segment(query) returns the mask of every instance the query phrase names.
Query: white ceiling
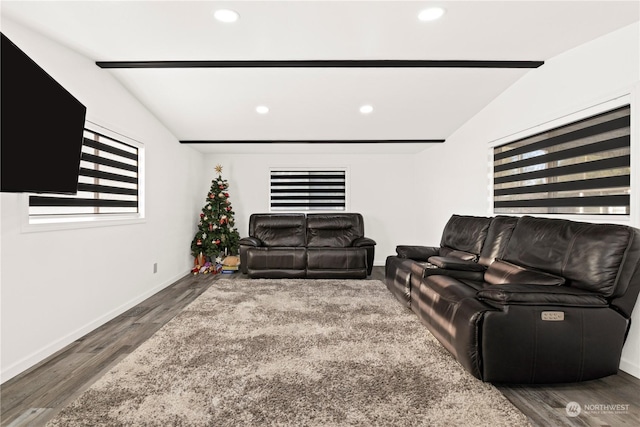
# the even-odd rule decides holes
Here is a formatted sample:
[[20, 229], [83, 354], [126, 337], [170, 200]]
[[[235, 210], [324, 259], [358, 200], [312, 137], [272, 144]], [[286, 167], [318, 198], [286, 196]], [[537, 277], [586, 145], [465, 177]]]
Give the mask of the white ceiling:
[[[640, 19], [639, 1], [511, 1], [96, 1], [1, 1], [1, 14], [50, 37], [96, 61], [245, 60], [503, 60], [546, 61], [556, 55]], [[445, 139], [530, 69], [465, 68], [174, 68], [170, 69], [107, 69], [181, 140], [294, 140]], [[193, 147], [205, 152], [238, 152], [272, 148], [258, 145], [206, 144]], [[416, 18], [419, 11], [433, 5], [443, 6], [447, 13], [437, 22], [421, 22]], [[229, 25], [214, 20], [212, 11], [227, 7], [240, 13], [240, 20]], [[422, 150], [426, 144], [404, 144], [393, 149], [397, 152]], [[367, 116], [357, 111], [362, 104], [371, 104], [375, 110]], [[264, 116], [254, 112], [257, 105], [267, 105], [271, 111]], [[342, 150], [359, 150], [358, 144], [347, 144]], [[386, 151], [393, 145], [382, 144], [373, 150]]]

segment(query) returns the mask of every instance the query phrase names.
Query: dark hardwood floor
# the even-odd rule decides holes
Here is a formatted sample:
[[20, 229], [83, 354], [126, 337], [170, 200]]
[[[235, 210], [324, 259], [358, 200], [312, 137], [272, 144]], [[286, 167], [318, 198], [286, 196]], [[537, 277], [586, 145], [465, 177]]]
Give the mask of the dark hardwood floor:
[[[63, 349], [27, 371], [1, 385], [1, 426], [42, 426], [107, 371], [136, 348], [198, 296], [220, 277], [241, 279], [241, 274], [219, 276], [205, 275], [187, 276]], [[640, 380], [622, 372], [617, 375], [582, 383], [540, 386], [498, 385], [498, 389], [523, 412], [527, 415], [534, 426], [640, 426]], [[569, 402], [579, 403], [582, 411], [577, 417], [568, 417], [566, 407]], [[375, 267], [371, 278], [384, 281], [384, 267]]]

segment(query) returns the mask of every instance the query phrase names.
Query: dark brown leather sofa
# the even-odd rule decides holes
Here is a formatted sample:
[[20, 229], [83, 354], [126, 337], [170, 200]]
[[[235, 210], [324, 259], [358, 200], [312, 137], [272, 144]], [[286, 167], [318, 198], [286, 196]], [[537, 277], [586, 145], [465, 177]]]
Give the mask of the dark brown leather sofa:
[[556, 219], [499, 216], [492, 218], [454, 215], [445, 227], [440, 247], [397, 246], [398, 255], [386, 258], [386, 285], [400, 302], [409, 307], [436, 337], [468, 371], [481, 380], [499, 383], [551, 383], [585, 381], [617, 373], [623, 345], [630, 326], [630, 318], [640, 290], [640, 230], [620, 225], [587, 223]]
[[249, 223], [249, 236], [240, 240], [241, 271], [252, 278], [338, 278], [361, 279], [371, 274], [376, 242], [364, 236], [364, 223], [362, 215], [358, 213], [336, 213], [329, 214], [252, 214]]

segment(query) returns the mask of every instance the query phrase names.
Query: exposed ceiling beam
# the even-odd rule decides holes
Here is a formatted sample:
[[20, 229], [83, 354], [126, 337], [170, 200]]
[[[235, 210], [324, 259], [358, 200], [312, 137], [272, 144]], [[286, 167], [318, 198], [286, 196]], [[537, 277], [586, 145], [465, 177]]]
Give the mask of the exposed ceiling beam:
[[343, 139], [339, 140], [180, 140], [180, 143], [185, 144], [240, 144], [347, 144], [360, 144], [403, 143], [444, 143], [446, 139], [392, 139], [358, 140]]
[[545, 61], [478, 60], [216, 60], [212, 61], [204, 60], [191, 60], [187, 61], [97, 61], [96, 65], [103, 69], [120, 68], [539, 68]]

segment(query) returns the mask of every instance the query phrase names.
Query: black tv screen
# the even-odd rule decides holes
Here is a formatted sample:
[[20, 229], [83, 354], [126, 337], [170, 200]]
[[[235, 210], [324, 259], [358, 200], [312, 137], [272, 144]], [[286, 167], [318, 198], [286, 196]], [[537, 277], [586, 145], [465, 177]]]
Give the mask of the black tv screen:
[[1, 167], [0, 176], [1, 192], [25, 192], [75, 194], [77, 190], [86, 108], [3, 34], [1, 34], [1, 50], [0, 79], [1, 83], [0, 152]]

